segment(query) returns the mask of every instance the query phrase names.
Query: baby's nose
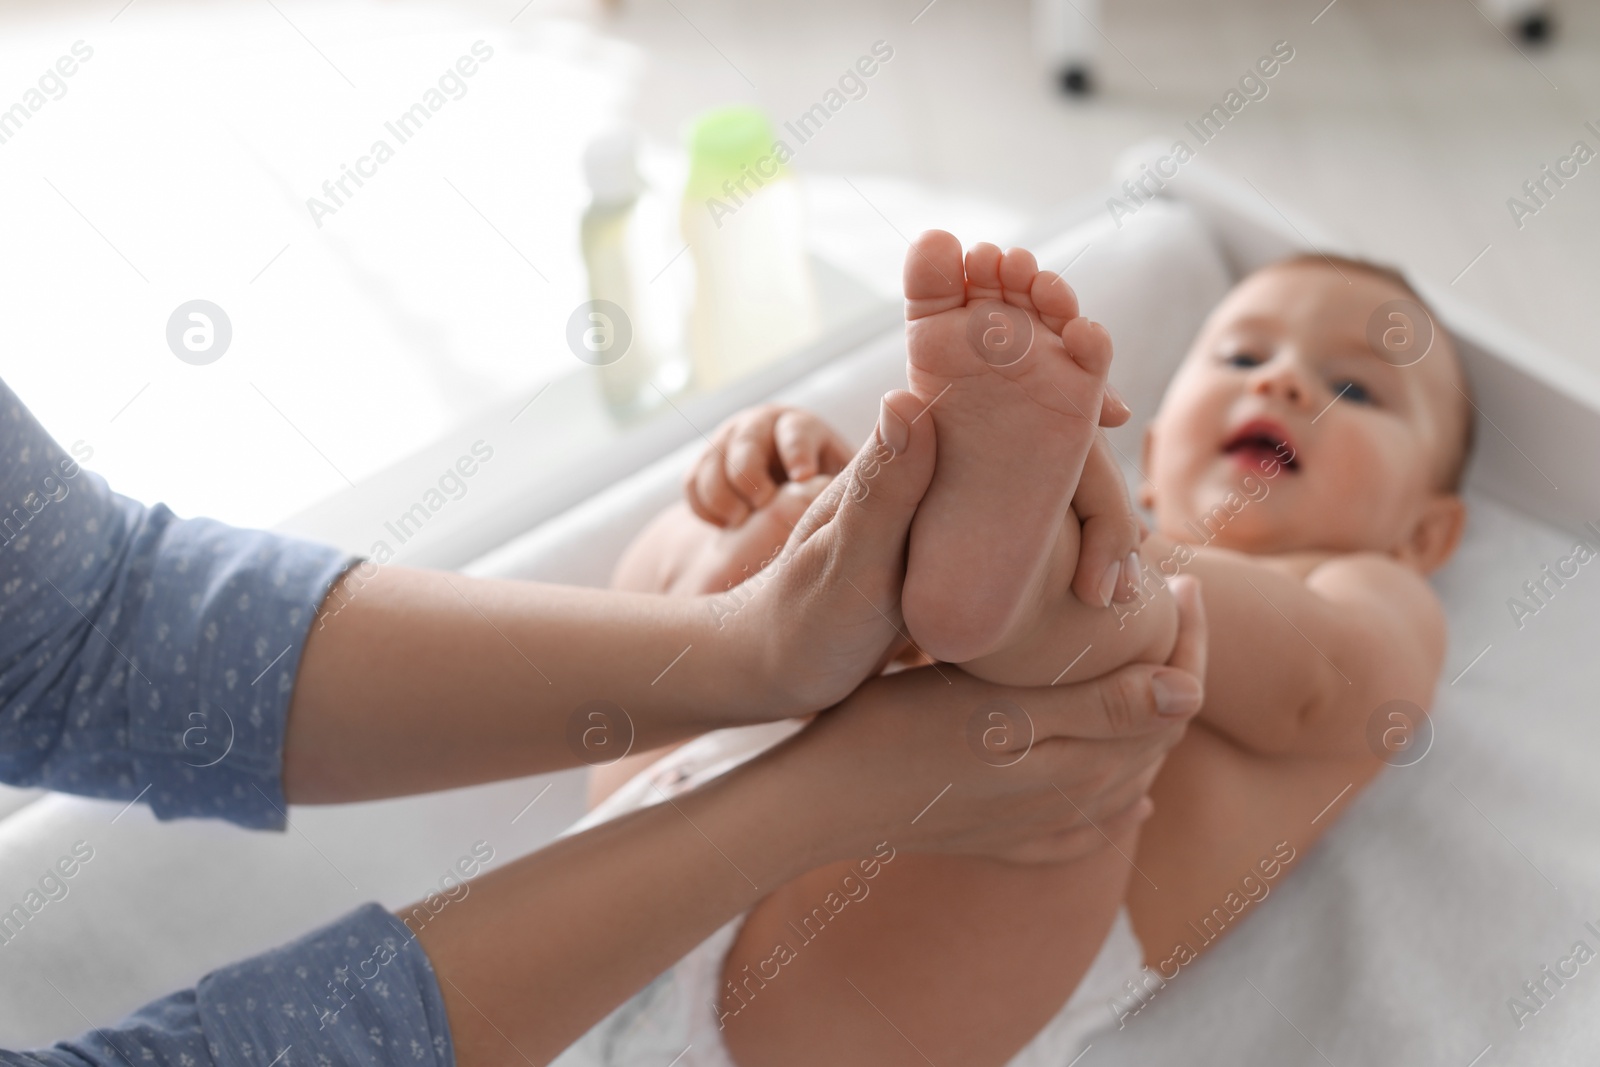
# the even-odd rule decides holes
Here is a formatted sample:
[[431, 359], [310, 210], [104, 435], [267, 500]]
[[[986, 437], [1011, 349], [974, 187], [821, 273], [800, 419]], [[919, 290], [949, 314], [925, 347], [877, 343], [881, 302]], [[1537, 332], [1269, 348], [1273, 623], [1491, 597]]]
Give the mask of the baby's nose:
[[1297, 405], [1306, 401], [1307, 391], [1299, 376], [1292, 367], [1282, 364], [1275, 366], [1268, 364], [1261, 367], [1251, 383], [1251, 392], [1257, 395], [1278, 398], [1288, 403]]

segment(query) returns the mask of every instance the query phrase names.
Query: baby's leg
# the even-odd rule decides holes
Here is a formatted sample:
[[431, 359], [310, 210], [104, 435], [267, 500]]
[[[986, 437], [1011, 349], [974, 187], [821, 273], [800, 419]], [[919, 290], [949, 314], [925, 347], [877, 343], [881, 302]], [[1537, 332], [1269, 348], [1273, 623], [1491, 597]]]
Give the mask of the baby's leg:
[[931, 230], [919, 237], [905, 262], [909, 388], [926, 402], [938, 430], [938, 466], [912, 526], [903, 608], [910, 635], [932, 656], [950, 662], [968, 662], [1012, 641], [1041, 602], [1047, 565], [1070, 525], [1075, 559], [1077, 523], [1068, 523], [1068, 509], [1096, 430], [1112, 348], [1105, 330], [1079, 315], [1075, 294], [1057, 274], [1039, 270], [1031, 253], [979, 243], [963, 257], [959, 243], [949, 234]]
[[1040, 271], [1031, 253], [979, 243], [965, 255], [949, 233], [924, 233], [906, 257], [908, 380], [912, 391], [929, 402], [938, 433], [938, 464], [911, 531], [903, 607], [909, 634], [926, 652], [995, 682], [1024, 685], [1052, 684], [1071, 665], [1070, 681], [1089, 679], [1132, 660], [1162, 662], [1170, 654], [1176, 634], [1176, 610], [1163, 589], [1156, 610], [1144, 610], [1151, 597], [1114, 609], [1090, 608], [1071, 593], [1082, 529], [1069, 508], [1094, 439], [1112, 348], [1105, 330], [1080, 315], [1074, 291], [1053, 272]]
[[778, 889], [751, 911], [724, 963], [717, 1013], [725, 1043], [739, 1067], [926, 1067], [1000, 1067], [1032, 1040], [1070, 998], [1101, 949], [1126, 895], [1137, 831], [1115, 832], [1102, 852], [1073, 863], [1029, 866], [892, 851], [900, 819], [884, 816], [887, 863], [853, 864], [824, 867]]
[[[766, 506], [752, 513], [740, 526], [730, 529], [716, 527], [696, 517], [684, 503], [674, 504], [652, 520], [624, 552], [612, 576], [612, 588], [630, 591], [690, 596], [729, 590], [755, 573], [782, 548], [800, 516], [831, 478], [820, 476], [803, 483], [786, 483]], [[592, 808], [641, 770], [675, 748], [676, 744], [630, 754], [615, 762], [591, 769], [588, 800]]]
[[786, 482], [767, 505], [750, 514], [740, 525], [731, 528], [717, 527], [700, 519], [681, 501], [664, 510], [639, 534], [622, 555], [612, 577], [611, 588], [639, 592], [693, 595], [728, 590], [757, 572], [782, 548], [800, 517], [832, 478], [824, 474], [801, 483]]
[[[939, 465], [913, 525], [903, 607], [913, 637], [932, 654], [961, 659], [965, 668], [998, 682], [1049, 685], [1073, 666], [1070, 681], [1078, 682], [1137, 658], [1165, 659], [1173, 644], [1154, 612], [1139, 612], [1120, 630], [1117, 610], [1088, 608], [1070, 594], [1080, 532], [1069, 507], [1092, 437], [1111, 348], [1103, 332], [1077, 316], [1076, 302], [1052, 275], [1037, 272], [1031, 256], [980, 245], [963, 262], [952, 237], [933, 233], [922, 238], [906, 263], [912, 389], [929, 398], [938, 427]], [[725, 962], [720, 1010], [726, 1043], [742, 1067], [800, 1067], [938, 1063], [943, 1067], [1001, 1065], [1027, 1043], [1068, 1000], [1099, 951], [1125, 898], [1138, 836], [1136, 827], [1110, 836], [1104, 850], [1076, 862], [1028, 867], [978, 859], [900, 854], [869, 884], [847, 864], [817, 870], [772, 893], [751, 912]], [[975, 299], [996, 296], [1025, 313], [1036, 332], [1031, 353], [1013, 367], [991, 368], [967, 342]], [[884, 814], [887, 848], [911, 813]], [[1083, 799], [1062, 795], [1063, 808]]]

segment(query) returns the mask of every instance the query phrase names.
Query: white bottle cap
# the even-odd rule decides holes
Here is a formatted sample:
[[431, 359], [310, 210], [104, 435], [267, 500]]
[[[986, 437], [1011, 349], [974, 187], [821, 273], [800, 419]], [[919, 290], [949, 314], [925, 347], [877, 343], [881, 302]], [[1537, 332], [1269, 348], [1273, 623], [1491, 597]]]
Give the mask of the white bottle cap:
[[616, 127], [601, 134], [591, 141], [583, 156], [584, 173], [595, 203], [603, 205], [625, 204], [636, 198], [645, 188], [637, 167], [637, 151], [638, 137], [630, 127]]

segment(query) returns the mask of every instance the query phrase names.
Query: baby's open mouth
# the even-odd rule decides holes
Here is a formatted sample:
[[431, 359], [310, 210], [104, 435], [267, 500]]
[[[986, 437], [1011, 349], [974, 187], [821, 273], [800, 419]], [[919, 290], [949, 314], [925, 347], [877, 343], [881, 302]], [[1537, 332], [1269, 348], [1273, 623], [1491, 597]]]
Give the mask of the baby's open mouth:
[[1244, 466], [1274, 473], [1273, 464], [1291, 471], [1298, 471], [1301, 462], [1285, 428], [1270, 420], [1256, 419], [1248, 422], [1235, 431], [1223, 444], [1222, 452], [1237, 459]]

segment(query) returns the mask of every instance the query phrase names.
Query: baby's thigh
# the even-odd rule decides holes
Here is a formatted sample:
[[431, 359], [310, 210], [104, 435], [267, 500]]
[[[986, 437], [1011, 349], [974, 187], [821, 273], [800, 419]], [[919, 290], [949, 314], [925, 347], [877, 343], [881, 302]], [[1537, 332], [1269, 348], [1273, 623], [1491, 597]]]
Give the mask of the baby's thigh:
[[750, 515], [737, 527], [721, 528], [701, 520], [684, 504], [676, 504], [662, 512], [640, 533], [624, 552], [613, 575], [612, 587], [632, 591], [691, 596], [724, 592], [756, 574], [782, 549], [801, 516], [829, 479], [819, 478], [805, 484], [786, 483], [770, 503]]
[[[1071, 997], [1103, 946], [1125, 897], [1137, 830], [1118, 835], [1116, 844], [1074, 863], [1026, 866], [966, 858], [897, 854], [868, 879], [859, 863], [822, 868], [772, 893], [750, 913], [724, 965], [725, 1039], [740, 1067], [795, 1067], [820, 1061], [843, 1067], [924, 1062], [905, 1040], [924, 1050], [938, 1049], [940, 1067], [1003, 1063], [1033, 1039]], [[904, 1036], [883, 1024], [891, 1018]]]
[[624, 550], [612, 574], [611, 587], [623, 591], [653, 593], [678, 593], [676, 586], [680, 577], [691, 564], [714, 544], [719, 530], [695, 516], [681, 501], [666, 508], [648, 523]]

